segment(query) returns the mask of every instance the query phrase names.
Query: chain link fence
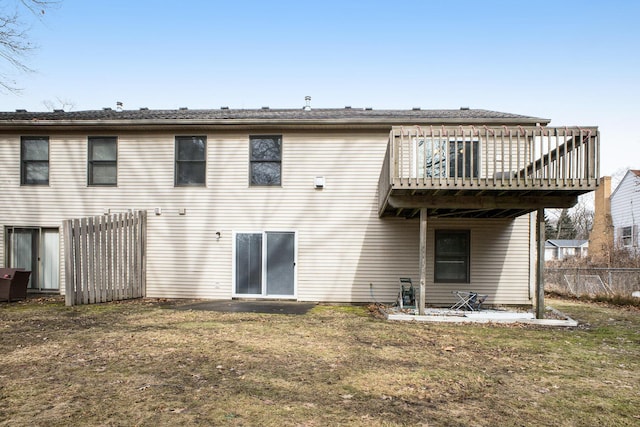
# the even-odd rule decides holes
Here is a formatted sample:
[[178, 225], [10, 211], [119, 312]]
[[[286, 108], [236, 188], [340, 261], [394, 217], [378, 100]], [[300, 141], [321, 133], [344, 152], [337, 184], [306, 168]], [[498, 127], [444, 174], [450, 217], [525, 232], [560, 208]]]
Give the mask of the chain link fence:
[[579, 297], [584, 296], [593, 297], [599, 295], [630, 297], [634, 291], [640, 291], [640, 268], [545, 268], [545, 290], [551, 292]]

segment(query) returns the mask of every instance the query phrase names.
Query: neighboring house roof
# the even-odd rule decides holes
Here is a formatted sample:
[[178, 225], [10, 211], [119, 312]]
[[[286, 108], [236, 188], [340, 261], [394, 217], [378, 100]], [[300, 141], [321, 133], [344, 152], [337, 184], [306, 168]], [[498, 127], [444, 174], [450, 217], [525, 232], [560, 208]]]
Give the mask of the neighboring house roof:
[[403, 110], [374, 110], [369, 108], [315, 109], [272, 109], [265, 107], [258, 109], [231, 109], [223, 107], [219, 109], [190, 110], [185, 108], [173, 110], [153, 110], [142, 108], [138, 110], [124, 110], [120, 111], [111, 109], [65, 112], [59, 109], [52, 112], [29, 112], [25, 110], [17, 110], [13, 112], [0, 112], [0, 128], [7, 127], [40, 125], [61, 126], [86, 125], [169, 124], [263, 124], [301, 123], [314, 124], [425, 124], [455, 123], [460, 124], [537, 124], [546, 125], [550, 120], [541, 118], [479, 109], [470, 109], [464, 108], [456, 110], [448, 109], [426, 110], [421, 109]]
[[636, 178], [640, 178], [640, 170], [635, 170], [629, 169], [625, 174], [621, 181], [620, 181], [610, 197], [610, 201], [622, 186], [621, 184], [626, 180], [628, 176], [633, 176], [634, 180]]
[[551, 247], [572, 248], [581, 247], [588, 243], [588, 240], [580, 239], [550, 239], [545, 241], [545, 247]]

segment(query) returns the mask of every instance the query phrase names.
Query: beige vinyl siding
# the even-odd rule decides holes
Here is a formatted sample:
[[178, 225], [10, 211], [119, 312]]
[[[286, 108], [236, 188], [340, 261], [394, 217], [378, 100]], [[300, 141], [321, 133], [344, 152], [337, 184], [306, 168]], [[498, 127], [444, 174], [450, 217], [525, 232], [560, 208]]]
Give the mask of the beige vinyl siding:
[[[429, 218], [427, 233], [427, 273], [426, 300], [428, 304], [441, 305], [450, 305], [456, 300], [452, 292], [456, 290], [471, 291], [489, 295], [487, 304], [531, 305], [530, 291], [532, 278], [530, 266], [531, 252], [529, 214], [513, 220], [507, 219], [449, 219]], [[418, 253], [419, 241], [419, 223], [417, 219], [406, 221], [402, 226], [405, 239], [390, 245], [385, 242], [385, 234], [395, 233], [392, 229], [380, 233], [380, 240], [372, 243], [379, 246], [379, 251], [371, 260], [369, 268], [385, 279], [385, 294], [376, 289], [376, 298], [382, 301], [390, 301], [396, 296], [399, 289], [398, 277], [410, 277], [417, 288], [419, 284]], [[434, 254], [435, 230], [470, 230], [470, 283], [434, 283]], [[401, 264], [404, 269], [397, 264], [400, 257], [406, 257]]]
[[[418, 284], [418, 221], [399, 218], [377, 218], [377, 185], [388, 140], [388, 133], [339, 132], [267, 132], [283, 135], [282, 186], [249, 187], [249, 134], [266, 134], [262, 131], [212, 132], [179, 129], [174, 132], [152, 133], [76, 133], [50, 134], [50, 186], [20, 187], [20, 135], [0, 135], [0, 184], [5, 202], [0, 205], [1, 225], [59, 227], [63, 219], [103, 214], [105, 208], [117, 213], [132, 209], [148, 209], [147, 297], [232, 298], [233, 233], [249, 231], [295, 231], [297, 239], [296, 298], [304, 301], [367, 302], [375, 299], [386, 302], [395, 300], [399, 287], [398, 277], [410, 277]], [[490, 303], [529, 304], [530, 270], [529, 218], [525, 216], [517, 220], [447, 220], [429, 219], [428, 272], [428, 303], [451, 303], [453, 289], [469, 289], [491, 294]], [[471, 285], [433, 284], [433, 241], [435, 228], [469, 228], [471, 232]], [[175, 135], [207, 136], [206, 187], [174, 187]], [[87, 187], [87, 136], [118, 137], [118, 187]], [[325, 189], [313, 188], [315, 176], [325, 176]], [[154, 208], [162, 208], [162, 215], [154, 215]], [[179, 209], [186, 209], [186, 215], [178, 215]], [[1, 260], [5, 261], [3, 244]]]
[[434, 304], [448, 303], [452, 298], [452, 290], [472, 291], [489, 295], [488, 304], [531, 304], [529, 292], [530, 270], [529, 266], [530, 254], [529, 234], [530, 226], [529, 216], [526, 215], [516, 219], [450, 220], [435, 219], [430, 222], [427, 245], [428, 261], [427, 279], [429, 284], [433, 283], [433, 271], [434, 265], [433, 252], [435, 238], [434, 229], [470, 229], [470, 283], [435, 283], [426, 293], [427, 300]]

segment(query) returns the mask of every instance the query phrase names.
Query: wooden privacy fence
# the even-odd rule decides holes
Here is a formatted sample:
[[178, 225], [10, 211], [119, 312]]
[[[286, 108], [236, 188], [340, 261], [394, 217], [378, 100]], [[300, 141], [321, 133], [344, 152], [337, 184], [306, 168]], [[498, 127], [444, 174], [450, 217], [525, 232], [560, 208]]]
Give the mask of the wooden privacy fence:
[[97, 303], [145, 297], [146, 291], [146, 210], [129, 213], [108, 215], [67, 220], [63, 221], [65, 268], [65, 302], [67, 306]]

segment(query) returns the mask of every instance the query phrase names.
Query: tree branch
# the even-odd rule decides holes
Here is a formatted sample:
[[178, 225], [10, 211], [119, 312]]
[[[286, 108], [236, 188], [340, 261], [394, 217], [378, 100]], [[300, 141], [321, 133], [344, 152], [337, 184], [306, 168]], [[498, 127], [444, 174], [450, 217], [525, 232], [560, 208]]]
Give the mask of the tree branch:
[[[14, 12], [0, 11], [0, 62], [8, 63], [10, 67], [17, 69], [20, 72], [26, 73], [34, 71], [25, 63], [25, 56], [36, 47], [30, 42], [28, 33], [29, 29], [21, 18], [20, 10], [20, 6], [28, 11], [35, 16], [41, 19], [47, 9], [50, 9], [59, 5], [62, 0], [20, 0], [16, 3]], [[0, 87], [10, 92], [17, 92], [20, 90], [15, 86], [16, 82], [11, 80], [6, 73], [0, 73]]]

